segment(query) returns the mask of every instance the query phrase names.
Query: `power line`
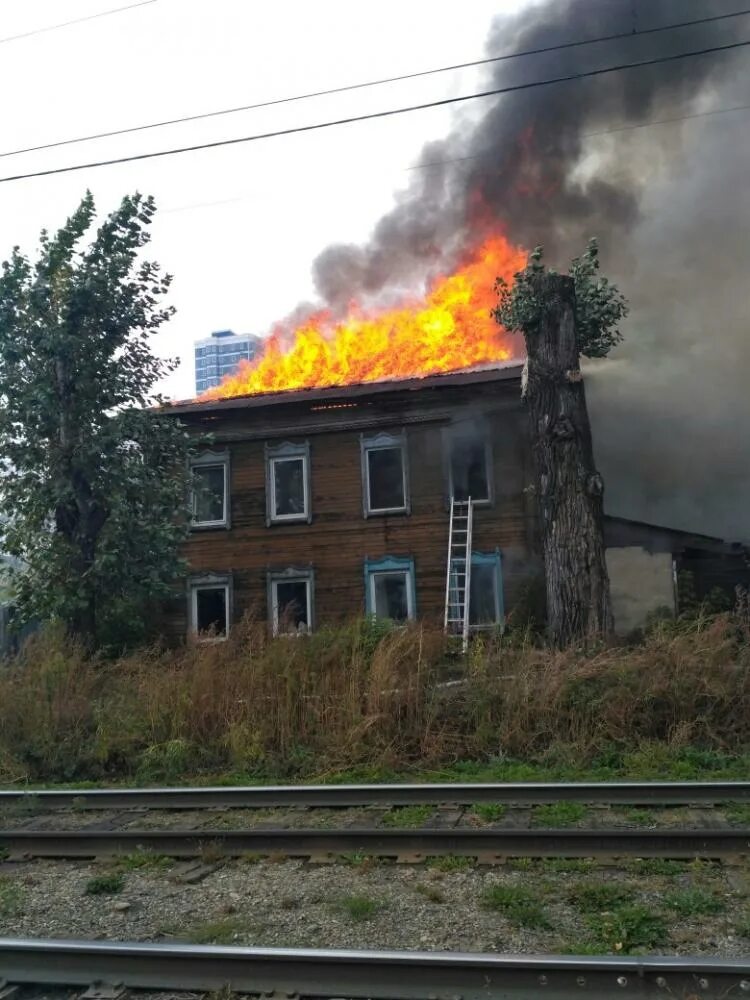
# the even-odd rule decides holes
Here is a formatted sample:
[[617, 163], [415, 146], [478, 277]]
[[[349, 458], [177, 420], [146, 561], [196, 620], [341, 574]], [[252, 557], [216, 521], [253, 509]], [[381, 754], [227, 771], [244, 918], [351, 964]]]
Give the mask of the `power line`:
[[158, 0], [139, 0], [139, 2], [74, 19], [68, 21], [46, 26], [16, 35], [0, 38], [0, 44], [30, 37], [39, 34], [51, 31], [122, 12], [156, 2]]
[[750, 45], [750, 40], [727, 44], [635, 62], [616, 65], [569, 75], [489, 90], [473, 94], [443, 99], [426, 103], [273, 131], [240, 137], [103, 160], [2, 177], [0, 183], [83, 170], [180, 154], [206, 149], [211, 149], [294, 134], [310, 132], [357, 122], [374, 120], [487, 97], [589, 78], [620, 71], [645, 67], [697, 56], [743, 48]]
[[633, 31], [623, 32], [532, 49], [523, 50], [498, 56], [379, 79], [245, 105], [202, 113], [60, 140], [0, 153], [1, 158], [139, 132], [169, 126], [234, 114], [241, 112], [290, 103], [439, 74], [524, 57], [584, 46], [602, 42], [617, 40], [720, 21], [750, 14], [750, 7], [739, 11]]

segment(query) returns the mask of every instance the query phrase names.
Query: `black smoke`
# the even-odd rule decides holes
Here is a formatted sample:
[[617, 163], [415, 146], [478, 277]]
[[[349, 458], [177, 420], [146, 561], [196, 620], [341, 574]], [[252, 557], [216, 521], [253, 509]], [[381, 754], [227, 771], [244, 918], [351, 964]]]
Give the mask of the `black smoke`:
[[[598, 461], [607, 481], [610, 512], [712, 533], [750, 538], [750, 341], [744, 283], [748, 255], [750, 111], [704, 113], [750, 103], [750, 48], [698, 56], [484, 99], [479, 116], [460, 111], [452, 134], [425, 147], [410, 185], [363, 246], [332, 245], [314, 261], [315, 287], [334, 312], [354, 298], [374, 299], [456, 261], [486, 231], [502, 227], [512, 240], [529, 248], [542, 242], [549, 262], [564, 265], [595, 234], [600, 240], [604, 268], [631, 300], [631, 316], [623, 328], [627, 340], [606, 361], [589, 366], [588, 393]], [[481, 89], [498, 88], [750, 40], [750, 15], [646, 35], [644, 29], [741, 10], [737, 0], [549, 0], [491, 25], [486, 51], [492, 55], [624, 32], [625, 38], [492, 64]]]

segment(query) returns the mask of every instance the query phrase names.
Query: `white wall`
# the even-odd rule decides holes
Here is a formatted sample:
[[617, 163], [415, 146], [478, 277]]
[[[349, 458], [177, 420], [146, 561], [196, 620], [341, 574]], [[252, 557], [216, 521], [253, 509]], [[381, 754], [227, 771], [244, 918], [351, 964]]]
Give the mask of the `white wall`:
[[617, 634], [626, 634], [644, 625], [647, 615], [657, 608], [667, 606], [674, 611], [674, 599], [672, 554], [663, 552], [651, 553], [640, 547], [607, 548], [606, 559], [610, 580], [611, 596]]

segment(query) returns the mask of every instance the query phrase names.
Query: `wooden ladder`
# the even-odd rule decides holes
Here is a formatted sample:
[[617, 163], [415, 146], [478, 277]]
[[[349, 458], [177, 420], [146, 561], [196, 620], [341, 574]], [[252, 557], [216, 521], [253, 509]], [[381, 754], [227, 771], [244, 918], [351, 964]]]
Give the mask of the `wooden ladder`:
[[471, 496], [465, 501], [458, 501], [451, 497], [450, 512], [444, 626], [446, 632], [461, 635], [463, 653], [468, 649], [470, 610], [471, 555], [472, 549], [473, 507]]

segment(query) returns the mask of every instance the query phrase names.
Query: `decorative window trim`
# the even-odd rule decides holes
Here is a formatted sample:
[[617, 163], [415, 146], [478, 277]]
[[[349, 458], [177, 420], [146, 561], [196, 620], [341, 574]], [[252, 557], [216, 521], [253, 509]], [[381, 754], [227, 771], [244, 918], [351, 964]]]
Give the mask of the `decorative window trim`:
[[[495, 621], [490, 623], [470, 624], [470, 632], [486, 631], [504, 627], [505, 622], [502, 565], [502, 558], [500, 549], [490, 553], [473, 551], [471, 557], [472, 572], [475, 567], [482, 566], [490, 566], [494, 568], [494, 589]], [[451, 571], [453, 574], [455, 562], [464, 561], [454, 559], [451, 563]]]
[[[187, 579], [188, 620], [188, 631], [200, 642], [216, 642], [225, 641], [230, 634], [233, 611], [233, 582], [231, 574], [225, 574], [208, 573], [200, 576], [192, 576]], [[223, 589], [225, 593], [225, 634], [217, 636], [201, 636], [197, 629], [197, 592], [202, 589]]]
[[416, 616], [416, 588], [415, 563], [413, 557], [395, 557], [388, 556], [377, 559], [366, 558], [364, 564], [365, 592], [365, 607], [367, 616], [375, 616], [375, 580], [378, 575], [386, 573], [403, 572], [408, 573], [407, 586], [407, 620], [414, 620]]
[[195, 469], [208, 466], [223, 466], [224, 482], [224, 493], [223, 516], [220, 520], [212, 521], [194, 521], [194, 507], [195, 491], [191, 488], [191, 531], [197, 531], [219, 529], [227, 529], [231, 528], [230, 475], [230, 455], [229, 451], [214, 452], [206, 451], [189, 459], [189, 467], [191, 475]]
[[[265, 444], [266, 516], [266, 525], [306, 522], [310, 523], [312, 519], [310, 445], [308, 441], [300, 443], [293, 443], [286, 441], [278, 445]], [[305, 506], [304, 512], [299, 514], [279, 515], [275, 514], [275, 479], [273, 473], [273, 467], [276, 460], [295, 459], [303, 459], [303, 483]]]
[[267, 574], [267, 600], [268, 616], [273, 636], [292, 634], [290, 633], [279, 633], [278, 609], [278, 601], [276, 593], [278, 583], [304, 581], [307, 589], [308, 611], [308, 633], [314, 631], [315, 625], [315, 576], [314, 569], [310, 566], [303, 567], [288, 567], [283, 569], [269, 570]]
[[[489, 429], [486, 423], [482, 422], [477, 427], [477, 436], [481, 436], [484, 440], [485, 462], [488, 490], [488, 495], [486, 499], [478, 500], [472, 498], [473, 506], [480, 507], [490, 507], [494, 505], [495, 501], [492, 442]], [[443, 448], [446, 484], [447, 488], [447, 505], [450, 506], [450, 500], [453, 496], [453, 487], [452, 449], [456, 440], [460, 440], [461, 433], [457, 425], [453, 424], [443, 429]]]
[[[411, 514], [409, 483], [409, 469], [407, 439], [406, 432], [402, 429], [398, 434], [383, 432], [373, 436], [360, 435], [362, 488], [363, 500], [363, 513], [365, 518], [398, 513]], [[387, 508], [370, 508], [369, 471], [369, 464], [368, 453], [372, 451], [397, 447], [401, 449], [402, 459], [403, 492], [404, 500], [403, 506]]]

